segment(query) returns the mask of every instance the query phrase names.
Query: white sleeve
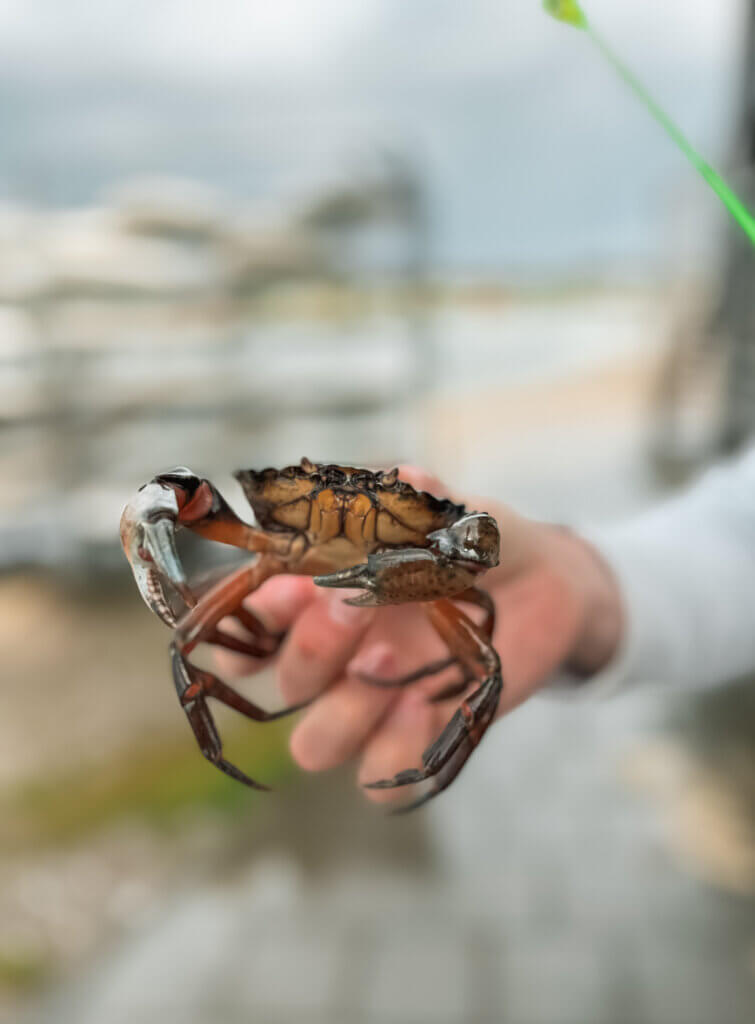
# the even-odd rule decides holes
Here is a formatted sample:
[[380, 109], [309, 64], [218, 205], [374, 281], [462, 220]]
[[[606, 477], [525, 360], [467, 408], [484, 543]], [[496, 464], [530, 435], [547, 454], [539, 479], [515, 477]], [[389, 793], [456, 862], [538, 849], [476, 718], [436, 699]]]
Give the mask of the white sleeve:
[[624, 602], [625, 630], [621, 648], [611, 664], [585, 682], [590, 689], [617, 690], [648, 679], [683, 687], [704, 687], [755, 671], [755, 448], [737, 460], [708, 472], [688, 491], [619, 526], [583, 532], [600, 552], [619, 580]]

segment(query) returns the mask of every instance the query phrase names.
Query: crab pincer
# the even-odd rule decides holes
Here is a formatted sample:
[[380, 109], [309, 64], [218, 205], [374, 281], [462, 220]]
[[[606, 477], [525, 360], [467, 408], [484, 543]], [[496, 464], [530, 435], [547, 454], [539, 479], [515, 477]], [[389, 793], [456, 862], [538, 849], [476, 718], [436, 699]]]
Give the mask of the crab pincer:
[[[175, 632], [170, 648], [172, 672], [178, 697], [203, 755], [225, 773], [251, 787], [266, 789], [224, 758], [220, 737], [206, 700], [211, 697], [258, 722], [268, 722], [299, 710], [301, 704], [272, 713], [247, 700], [215, 675], [192, 664], [187, 657], [198, 644], [204, 642], [257, 658], [266, 658], [277, 650], [281, 637], [271, 634], [253, 613], [241, 605], [245, 597], [279, 569], [275, 559], [262, 554], [255, 560], [227, 574], [199, 595], [190, 587], [176, 549], [175, 533], [183, 525], [201, 533], [234, 535], [243, 540], [249, 527], [239, 520], [212, 485], [183, 468], [159, 475], [141, 489], [125, 509], [121, 521], [121, 539], [144, 602]], [[228, 615], [236, 618], [249, 634], [245, 639], [225, 631], [217, 624]]]

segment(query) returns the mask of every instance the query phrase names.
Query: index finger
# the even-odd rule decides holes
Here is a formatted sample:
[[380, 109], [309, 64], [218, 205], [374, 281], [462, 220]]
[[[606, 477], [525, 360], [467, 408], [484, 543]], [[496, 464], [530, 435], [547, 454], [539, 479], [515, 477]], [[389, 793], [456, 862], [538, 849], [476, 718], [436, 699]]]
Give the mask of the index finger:
[[427, 491], [437, 497], [448, 498], [460, 504], [464, 504], [469, 511], [486, 512], [495, 519], [501, 536], [500, 559], [498, 567], [490, 571], [486, 578], [491, 583], [508, 579], [532, 564], [540, 550], [539, 533], [536, 524], [520, 515], [506, 504], [478, 496], [462, 497], [433, 474], [419, 467], [408, 464], [399, 467], [400, 478], [411, 484], [415, 489]]
[[307, 606], [293, 627], [283, 646], [278, 663], [278, 682], [287, 702], [296, 703], [311, 699], [341, 676], [373, 618], [376, 609], [372, 607], [357, 607], [343, 603], [350, 593], [346, 590], [338, 590], [320, 595]]

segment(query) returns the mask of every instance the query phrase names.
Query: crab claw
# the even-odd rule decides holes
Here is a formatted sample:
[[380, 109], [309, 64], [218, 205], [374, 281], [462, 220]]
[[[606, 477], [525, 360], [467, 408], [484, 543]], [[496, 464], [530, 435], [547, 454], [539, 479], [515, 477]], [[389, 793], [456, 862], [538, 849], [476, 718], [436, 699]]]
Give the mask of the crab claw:
[[123, 511], [120, 528], [121, 541], [141, 595], [151, 610], [170, 626], [176, 626], [176, 616], [167, 583], [190, 608], [196, 603], [189, 586], [175, 546], [175, 535], [179, 512], [179, 500], [174, 483], [165, 480], [177, 474], [172, 473], [155, 479], [140, 489]]
[[398, 578], [407, 573], [434, 562], [434, 555], [423, 549], [406, 548], [401, 550], [386, 551], [368, 556], [367, 562], [328, 574], [315, 576], [314, 583], [322, 587], [345, 588], [361, 588], [365, 593], [345, 599], [345, 604], [363, 607], [395, 603], [397, 591], [392, 579]]
[[480, 571], [495, 567], [499, 562], [500, 535], [496, 520], [487, 513], [468, 513], [448, 527], [427, 534], [431, 549], [442, 555], [467, 564], [470, 568]]
[[377, 582], [372, 564], [364, 563], [328, 574], [315, 576], [314, 583], [318, 586], [329, 588], [363, 588], [366, 592], [344, 600], [345, 604], [360, 606], [369, 606], [379, 603], [376, 597]]

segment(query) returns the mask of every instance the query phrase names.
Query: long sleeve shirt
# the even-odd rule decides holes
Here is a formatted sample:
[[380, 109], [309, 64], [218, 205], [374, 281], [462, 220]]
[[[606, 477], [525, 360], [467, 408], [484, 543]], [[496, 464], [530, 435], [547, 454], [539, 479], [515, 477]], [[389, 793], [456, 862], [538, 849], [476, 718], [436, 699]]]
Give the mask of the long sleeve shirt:
[[608, 690], [625, 688], [647, 679], [684, 687], [704, 687], [755, 672], [755, 447], [738, 459], [712, 469], [687, 490], [628, 522], [586, 533], [618, 578], [624, 602], [625, 628], [621, 646], [611, 664], [591, 678], [587, 686]]

